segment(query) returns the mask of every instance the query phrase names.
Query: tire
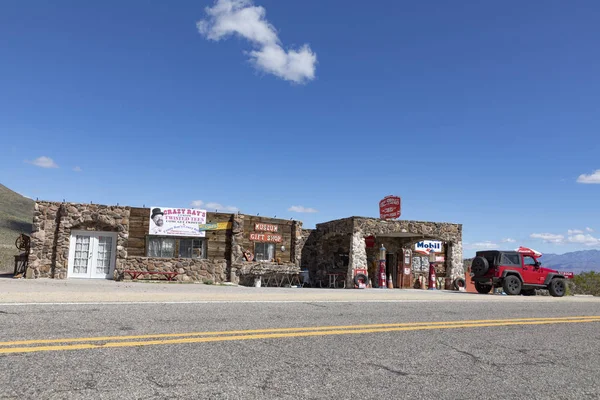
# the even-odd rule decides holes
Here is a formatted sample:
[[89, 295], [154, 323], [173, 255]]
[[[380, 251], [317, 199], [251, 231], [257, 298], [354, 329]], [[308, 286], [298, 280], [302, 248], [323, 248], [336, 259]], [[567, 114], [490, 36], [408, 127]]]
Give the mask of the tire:
[[548, 289], [551, 296], [556, 297], [561, 297], [565, 295], [566, 291], [566, 280], [562, 278], [553, 278], [548, 286]]
[[477, 257], [473, 259], [471, 267], [471, 272], [477, 277], [481, 277], [485, 275], [488, 271], [489, 269], [489, 263], [487, 259], [483, 257]]
[[361, 273], [358, 273], [354, 278], [354, 283], [355, 285], [360, 287], [361, 279], [363, 284], [368, 284], [368, 279], [366, 275]]
[[536, 294], [536, 293], [535, 289], [525, 289], [527, 290], [522, 290], [521, 293], [524, 296], [535, 296]]
[[521, 285], [521, 281], [517, 276], [511, 275], [509, 275], [504, 278], [503, 282], [503, 286], [504, 292], [508, 295], [519, 295], [521, 291], [522, 283]]
[[453, 286], [455, 290], [460, 290], [460, 288], [465, 288], [466, 286], [466, 284], [465, 279], [461, 278], [456, 278], [453, 282]]
[[492, 287], [492, 285], [488, 285], [480, 283], [481, 282], [475, 282], [475, 287], [478, 293], [483, 294], [487, 294], [491, 291]]

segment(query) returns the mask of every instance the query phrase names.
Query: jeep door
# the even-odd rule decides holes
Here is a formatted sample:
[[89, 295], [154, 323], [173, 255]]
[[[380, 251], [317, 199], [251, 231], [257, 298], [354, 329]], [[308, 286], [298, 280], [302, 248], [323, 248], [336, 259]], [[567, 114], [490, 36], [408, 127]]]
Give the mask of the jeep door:
[[534, 284], [544, 284], [544, 277], [541, 268], [538, 266], [536, 266], [536, 261], [533, 257], [526, 255], [522, 255], [523, 260], [522, 275], [525, 283]]

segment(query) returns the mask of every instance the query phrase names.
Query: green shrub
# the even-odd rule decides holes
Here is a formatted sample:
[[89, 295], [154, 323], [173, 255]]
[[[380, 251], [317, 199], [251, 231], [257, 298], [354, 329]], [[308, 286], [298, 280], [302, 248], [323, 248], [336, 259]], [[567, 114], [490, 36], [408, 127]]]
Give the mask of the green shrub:
[[204, 278], [203, 283], [207, 285], [212, 285], [213, 283], [214, 282], [210, 279], [205, 279]]
[[570, 285], [573, 293], [576, 294], [582, 294], [587, 295], [600, 296], [600, 273], [596, 273], [595, 271], [590, 271], [588, 272], [583, 272], [579, 274], [575, 275]]

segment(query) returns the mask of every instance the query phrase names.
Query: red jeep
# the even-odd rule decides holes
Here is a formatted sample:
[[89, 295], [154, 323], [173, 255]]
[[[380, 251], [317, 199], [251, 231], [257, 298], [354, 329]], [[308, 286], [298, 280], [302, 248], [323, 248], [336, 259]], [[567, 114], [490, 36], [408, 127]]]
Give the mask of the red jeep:
[[535, 289], [547, 289], [552, 296], [561, 297], [566, 293], [566, 277], [557, 271], [542, 267], [538, 260], [539, 254], [523, 252], [490, 250], [477, 252], [472, 262], [471, 270], [472, 280], [478, 293], [487, 294], [495, 287], [501, 286], [507, 295], [535, 295]]

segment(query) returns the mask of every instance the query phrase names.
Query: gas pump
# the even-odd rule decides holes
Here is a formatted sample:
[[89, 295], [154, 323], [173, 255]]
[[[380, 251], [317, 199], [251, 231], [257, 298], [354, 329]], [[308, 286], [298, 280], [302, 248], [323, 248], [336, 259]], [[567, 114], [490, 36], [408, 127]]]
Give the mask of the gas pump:
[[431, 290], [436, 290], [436, 280], [435, 265], [436, 255], [432, 250], [429, 254], [429, 282], [428, 289]]
[[380, 250], [379, 268], [378, 279], [378, 287], [381, 288], [385, 289], [386, 287], [386, 250], [382, 243]]

